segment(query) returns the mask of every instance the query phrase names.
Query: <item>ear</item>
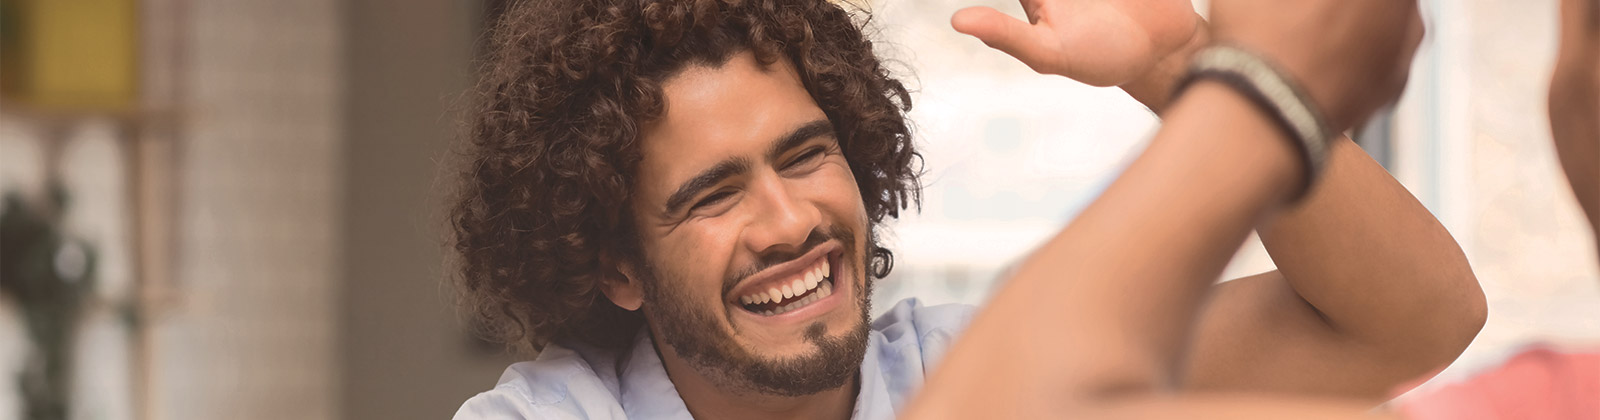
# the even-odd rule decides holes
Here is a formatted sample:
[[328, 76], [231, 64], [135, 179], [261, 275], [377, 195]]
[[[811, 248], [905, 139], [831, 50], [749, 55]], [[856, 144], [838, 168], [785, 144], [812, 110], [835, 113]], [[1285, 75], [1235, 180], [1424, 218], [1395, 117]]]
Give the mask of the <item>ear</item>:
[[602, 291], [610, 301], [623, 309], [630, 311], [636, 311], [642, 306], [643, 298], [643, 290], [640, 277], [634, 264], [625, 261], [610, 254], [602, 254], [601, 259], [603, 266], [613, 267], [600, 275], [600, 286]]

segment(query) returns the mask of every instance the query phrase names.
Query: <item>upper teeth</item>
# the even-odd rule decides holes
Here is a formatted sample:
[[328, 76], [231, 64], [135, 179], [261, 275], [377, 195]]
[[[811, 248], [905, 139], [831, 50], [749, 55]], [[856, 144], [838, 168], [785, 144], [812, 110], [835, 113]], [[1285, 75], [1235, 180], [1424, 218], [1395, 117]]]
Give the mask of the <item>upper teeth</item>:
[[746, 305], [771, 302], [779, 303], [805, 293], [810, 290], [815, 289], [823, 279], [830, 273], [827, 259], [823, 259], [819, 263], [808, 270], [794, 277], [769, 288], [768, 290], [740, 297], [740, 302]]

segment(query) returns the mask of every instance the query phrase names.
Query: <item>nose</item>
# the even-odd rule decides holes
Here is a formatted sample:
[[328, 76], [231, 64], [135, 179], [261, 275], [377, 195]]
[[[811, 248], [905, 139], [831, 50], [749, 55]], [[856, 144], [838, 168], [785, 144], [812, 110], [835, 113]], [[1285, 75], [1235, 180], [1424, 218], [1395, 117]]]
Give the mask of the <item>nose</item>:
[[801, 188], [787, 185], [781, 177], [772, 174], [760, 180], [751, 191], [758, 204], [751, 223], [747, 226], [743, 234], [745, 243], [752, 251], [761, 254], [777, 251], [799, 252], [802, 245], [808, 237], [819, 225], [821, 217], [819, 209], [803, 195], [805, 191]]

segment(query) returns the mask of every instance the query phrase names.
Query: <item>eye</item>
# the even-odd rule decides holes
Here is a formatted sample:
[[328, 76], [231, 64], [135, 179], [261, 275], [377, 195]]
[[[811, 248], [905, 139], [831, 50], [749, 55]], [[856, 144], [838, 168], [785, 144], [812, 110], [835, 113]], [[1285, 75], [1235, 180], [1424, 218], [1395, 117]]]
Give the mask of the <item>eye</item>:
[[824, 147], [818, 146], [807, 149], [786, 165], [785, 168], [792, 168], [815, 160], [823, 155], [825, 151]]
[[719, 191], [703, 198], [694, 204], [690, 209], [693, 210], [697, 210], [717, 204], [724, 201], [733, 196], [733, 191]]

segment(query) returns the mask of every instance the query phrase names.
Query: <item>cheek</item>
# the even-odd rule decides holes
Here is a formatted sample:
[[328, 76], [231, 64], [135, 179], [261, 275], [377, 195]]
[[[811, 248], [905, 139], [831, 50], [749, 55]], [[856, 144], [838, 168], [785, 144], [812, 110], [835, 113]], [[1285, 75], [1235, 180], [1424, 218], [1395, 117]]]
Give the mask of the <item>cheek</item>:
[[855, 221], [861, 224], [866, 223], [866, 213], [859, 186], [845, 161], [841, 157], [835, 162], [831, 162], [828, 166], [821, 169], [807, 188], [811, 191], [821, 192], [815, 199], [817, 203], [836, 218]]
[[720, 221], [699, 223], [690, 230], [682, 231], [656, 244], [659, 251], [652, 259], [659, 271], [670, 271], [676, 284], [671, 286], [685, 289], [698, 298], [720, 300], [723, 280], [726, 276], [737, 233], [734, 224]]

